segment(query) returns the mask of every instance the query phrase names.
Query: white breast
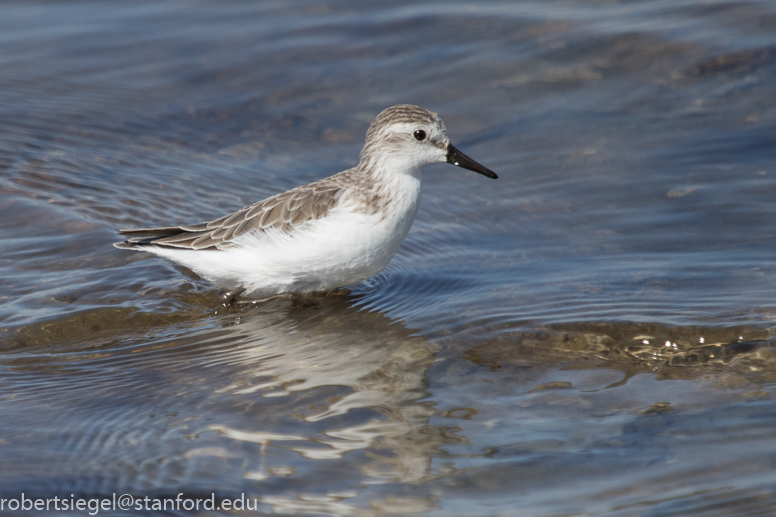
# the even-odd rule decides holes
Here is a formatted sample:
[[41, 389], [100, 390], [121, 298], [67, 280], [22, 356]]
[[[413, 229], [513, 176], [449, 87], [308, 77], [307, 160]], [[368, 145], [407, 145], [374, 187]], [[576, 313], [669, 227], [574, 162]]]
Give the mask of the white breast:
[[220, 251], [196, 251], [154, 248], [148, 250], [184, 265], [218, 286], [227, 289], [245, 287], [247, 295], [259, 297], [286, 292], [303, 292], [324, 291], [355, 283], [375, 275], [385, 267], [397, 251], [409, 231], [418, 209], [420, 200], [420, 177], [402, 174], [392, 180], [385, 193], [391, 197], [383, 212], [369, 214], [345, 195], [341, 203], [321, 219], [308, 221], [297, 228], [289, 235], [276, 230], [272, 230], [240, 238], [231, 249]]

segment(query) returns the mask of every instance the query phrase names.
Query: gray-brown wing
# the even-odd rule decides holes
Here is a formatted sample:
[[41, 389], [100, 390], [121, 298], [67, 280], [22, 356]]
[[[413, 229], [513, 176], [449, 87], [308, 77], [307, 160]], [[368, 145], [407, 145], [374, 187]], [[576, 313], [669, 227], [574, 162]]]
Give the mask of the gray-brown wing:
[[323, 218], [338, 202], [344, 189], [335, 184], [318, 182], [291, 190], [266, 199], [210, 222], [176, 227], [119, 230], [119, 234], [127, 236], [127, 241], [113, 245], [123, 249], [141, 246], [155, 246], [181, 249], [204, 250], [216, 250], [229, 249], [237, 237], [254, 232], [261, 232], [272, 228], [291, 234], [296, 227], [309, 220]]

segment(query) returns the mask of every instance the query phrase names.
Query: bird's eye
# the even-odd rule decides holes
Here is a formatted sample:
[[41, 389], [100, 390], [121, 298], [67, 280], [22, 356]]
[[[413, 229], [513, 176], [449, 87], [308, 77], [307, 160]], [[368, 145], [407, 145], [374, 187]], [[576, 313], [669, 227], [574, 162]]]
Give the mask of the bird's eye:
[[414, 138], [418, 141], [424, 141], [426, 138], [426, 132], [423, 130], [415, 130], [413, 133]]

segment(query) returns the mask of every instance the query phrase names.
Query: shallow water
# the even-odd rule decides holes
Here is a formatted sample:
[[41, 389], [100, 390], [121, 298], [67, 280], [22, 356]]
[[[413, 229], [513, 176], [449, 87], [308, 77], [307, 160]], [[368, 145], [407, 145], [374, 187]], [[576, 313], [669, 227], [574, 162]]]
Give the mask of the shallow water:
[[[776, 513], [776, 302], [776, 179], [776, 4], [764, 1], [397, 2], [369, 4], [348, 2], [9, 2], [0, 6], [0, 481], [1, 498], [37, 498], [186, 497], [250, 498], [266, 514], [378, 515], [477, 515], [756, 516]], [[199, 222], [354, 165], [369, 121], [383, 108], [404, 101], [439, 111], [456, 146], [501, 175], [497, 182], [444, 164], [425, 168], [422, 210], [401, 250], [382, 274], [341, 292], [298, 300], [279, 298], [241, 308], [218, 308], [218, 289], [160, 258], [112, 249], [117, 228]], [[99, 514], [127, 515], [112, 507]]]

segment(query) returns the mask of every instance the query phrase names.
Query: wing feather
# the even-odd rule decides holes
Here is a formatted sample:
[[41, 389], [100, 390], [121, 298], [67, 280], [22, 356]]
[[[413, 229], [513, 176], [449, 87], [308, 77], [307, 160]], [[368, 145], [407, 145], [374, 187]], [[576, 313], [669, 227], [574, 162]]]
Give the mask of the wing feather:
[[252, 233], [260, 233], [273, 229], [290, 234], [299, 226], [310, 220], [323, 218], [337, 205], [345, 189], [335, 182], [323, 180], [316, 183], [296, 188], [269, 198], [209, 222], [182, 226], [120, 230], [119, 234], [128, 237], [124, 242], [115, 244], [117, 248], [133, 248], [150, 246], [198, 250], [219, 250], [231, 248], [238, 237]]

